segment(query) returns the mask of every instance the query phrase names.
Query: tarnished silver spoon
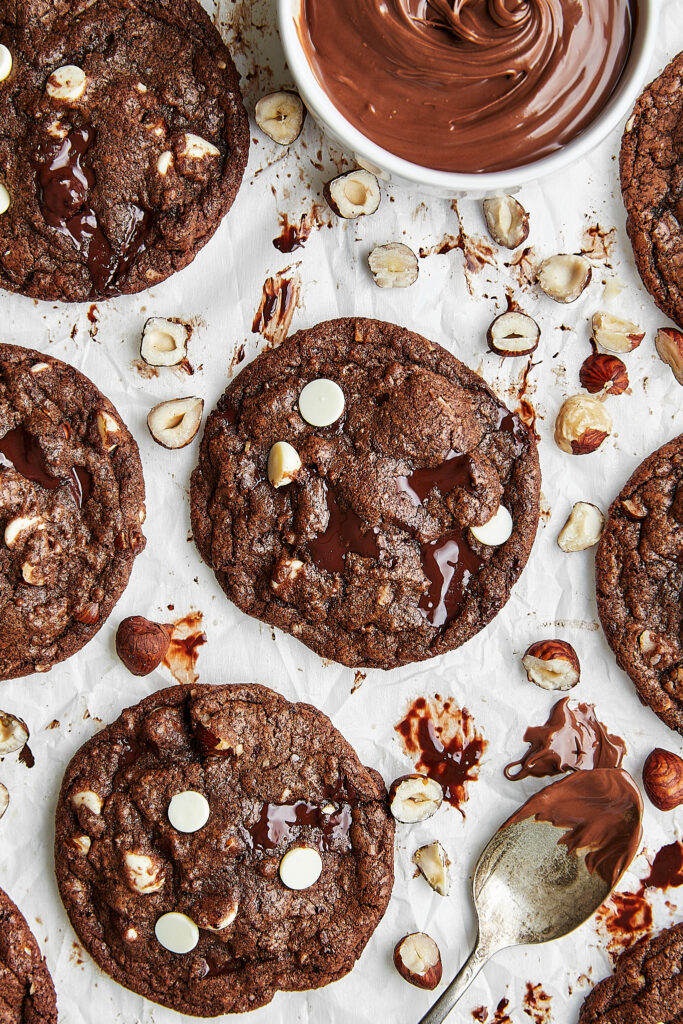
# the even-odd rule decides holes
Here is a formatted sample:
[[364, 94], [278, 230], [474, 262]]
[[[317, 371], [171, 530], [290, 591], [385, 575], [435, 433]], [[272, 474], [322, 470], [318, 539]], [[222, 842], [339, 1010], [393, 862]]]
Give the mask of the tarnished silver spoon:
[[473, 896], [478, 922], [478, 935], [472, 954], [420, 1024], [441, 1024], [490, 957], [502, 949], [515, 945], [543, 943], [566, 935], [587, 920], [608, 897], [640, 846], [642, 799], [631, 777], [621, 769], [611, 768], [577, 772], [545, 788], [533, 797], [495, 833], [484, 850], [473, 873]]

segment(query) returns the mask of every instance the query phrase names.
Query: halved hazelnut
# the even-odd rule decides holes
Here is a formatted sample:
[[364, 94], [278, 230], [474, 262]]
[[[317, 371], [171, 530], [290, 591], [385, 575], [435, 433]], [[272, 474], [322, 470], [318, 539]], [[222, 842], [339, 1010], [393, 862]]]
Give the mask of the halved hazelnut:
[[5, 528], [4, 535], [4, 541], [7, 547], [11, 549], [16, 546], [22, 534], [36, 530], [45, 530], [45, 521], [40, 516], [20, 516], [9, 521]]
[[445, 850], [439, 842], [435, 841], [416, 850], [412, 859], [425, 879], [434, 891], [443, 896], [447, 896], [449, 891], [450, 883], [448, 868], [450, 862]]
[[670, 811], [683, 804], [683, 760], [673, 752], [660, 748], [655, 748], [646, 759], [643, 769], [643, 784], [649, 798], [658, 809], [664, 811]]
[[35, 565], [27, 561], [23, 563], [21, 570], [24, 581], [31, 586], [41, 587], [46, 584], [46, 577], [43, 570], [40, 565]]
[[99, 434], [104, 448], [107, 453], [112, 453], [121, 442], [122, 438], [122, 429], [115, 417], [105, 410], [100, 410], [97, 415], [97, 425]]
[[6, 45], [0, 43], [0, 81], [4, 81], [8, 78], [12, 70], [13, 64], [13, 60], [12, 53]]
[[403, 288], [411, 286], [417, 280], [419, 272], [418, 261], [414, 251], [402, 242], [391, 242], [373, 249], [368, 258], [368, 264], [374, 280], [378, 287], [385, 288]]
[[683, 333], [675, 328], [661, 328], [657, 333], [655, 340], [655, 346], [660, 359], [670, 367], [678, 383], [683, 385]]
[[528, 648], [522, 660], [529, 681], [544, 689], [552, 691], [565, 691], [571, 689], [580, 681], [580, 663], [574, 648], [567, 642], [557, 639], [539, 641]]
[[544, 260], [538, 271], [537, 280], [540, 287], [550, 298], [562, 303], [570, 303], [577, 300], [590, 283], [592, 275], [591, 265], [585, 257], [574, 254], [559, 254]]
[[328, 204], [335, 214], [345, 219], [352, 219], [360, 216], [373, 214], [379, 206], [381, 197], [379, 183], [376, 177], [366, 170], [359, 168], [343, 174], [325, 184], [323, 194]]
[[9, 792], [4, 784], [0, 783], [0, 819], [4, 815], [8, 807], [9, 803]]
[[483, 203], [483, 209], [489, 233], [495, 242], [504, 247], [511, 249], [517, 248], [527, 239], [529, 232], [529, 215], [522, 205], [513, 197], [508, 195], [503, 195], [486, 199]]
[[148, 428], [154, 440], [160, 445], [168, 449], [180, 449], [190, 444], [199, 430], [203, 413], [204, 403], [203, 399], [195, 397], [180, 399], [174, 399], [163, 402], [152, 408], [147, 418]]
[[626, 366], [617, 356], [604, 353], [595, 352], [586, 358], [580, 369], [579, 376], [581, 385], [591, 394], [603, 393], [613, 395], [620, 395], [629, 388], [629, 380]]
[[390, 809], [394, 818], [401, 823], [412, 824], [423, 821], [430, 817], [439, 809], [443, 800], [443, 790], [439, 782], [424, 775], [416, 774], [408, 774], [397, 779], [392, 783], [389, 793]]
[[72, 795], [71, 800], [72, 805], [76, 808], [84, 807], [93, 814], [98, 815], [101, 813], [103, 802], [100, 796], [92, 790], [81, 790]]
[[491, 324], [487, 333], [488, 346], [491, 351], [504, 357], [529, 355], [537, 348], [540, 338], [540, 329], [535, 320], [526, 314], [514, 311], [509, 311], [498, 316]]
[[581, 501], [575, 503], [570, 514], [557, 539], [558, 546], [565, 552], [572, 552], [584, 550], [598, 544], [604, 528], [605, 517], [598, 507], [591, 503]]
[[164, 887], [165, 881], [162, 865], [157, 859], [144, 854], [140, 854], [133, 851], [127, 851], [124, 856], [124, 870], [129, 887], [134, 891], [145, 895], [158, 892]]
[[659, 667], [660, 670], [671, 666], [679, 657], [679, 646], [666, 636], [651, 629], [645, 629], [639, 634], [638, 643], [643, 659], [649, 667]]
[[173, 366], [178, 364], [187, 356], [187, 344], [190, 334], [190, 328], [183, 321], [173, 318], [169, 319], [157, 317], [147, 319], [143, 329], [140, 350], [140, 355], [144, 362], [152, 366]]
[[220, 156], [220, 149], [212, 143], [202, 137], [192, 133], [185, 133], [183, 137], [183, 145], [179, 155], [186, 158], [196, 160], [200, 160], [210, 156]]
[[645, 336], [645, 332], [641, 332], [638, 325], [628, 320], [600, 310], [592, 316], [592, 329], [594, 342], [610, 353], [627, 353], [638, 347]]
[[302, 130], [306, 113], [304, 105], [298, 94], [288, 91], [279, 91], [263, 97], [257, 102], [255, 110], [255, 119], [258, 126], [270, 139], [282, 146], [290, 145], [298, 138]]
[[8, 754], [23, 749], [29, 738], [29, 730], [25, 723], [20, 719], [15, 716], [5, 712], [0, 712], [0, 758]]
[[554, 435], [558, 447], [569, 454], [582, 455], [595, 452], [612, 431], [612, 420], [609, 413], [601, 402], [594, 398], [582, 395], [573, 395], [564, 402], [557, 416]]
[[434, 990], [442, 978], [442, 965], [440, 953], [437, 945], [433, 939], [425, 933], [419, 932], [407, 935], [398, 942], [394, 950], [394, 964], [402, 978], [417, 987], [429, 990]]
[[168, 650], [173, 626], [157, 623], [140, 616], [130, 616], [120, 622], [116, 635], [116, 648], [118, 656], [131, 673], [137, 676], [144, 676], [152, 672], [162, 661]]
[[91, 847], [91, 839], [89, 836], [81, 834], [76, 834], [71, 837], [69, 841], [72, 848], [82, 855], [87, 855]]

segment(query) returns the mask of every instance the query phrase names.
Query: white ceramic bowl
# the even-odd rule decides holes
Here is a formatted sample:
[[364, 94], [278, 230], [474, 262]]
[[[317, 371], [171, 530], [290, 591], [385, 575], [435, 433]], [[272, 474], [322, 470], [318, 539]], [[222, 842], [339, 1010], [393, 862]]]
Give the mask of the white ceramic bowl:
[[639, 15], [630, 56], [617, 87], [599, 116], [574, 139], [555, 153], [521, 167], [497, 172], [461, 173], [430, 169], [403, 159], [378, 146], [346, 120], [323, 90], [308, 61], [300, 39], [297, 23], [302, 14], [303, 0], [278, 0], [280, 32], [288, 64], [300, 94], [311, 114], [330, 138], [359, 164], [386, 180], [420, 185], [421, 190], [442, 196], [485, 195], [514, 191], [526, 182], [565, 168], [595, 148], [618, 125], [626, 120], [647, 78], [654, 46], [659, 0], [637, 0]]

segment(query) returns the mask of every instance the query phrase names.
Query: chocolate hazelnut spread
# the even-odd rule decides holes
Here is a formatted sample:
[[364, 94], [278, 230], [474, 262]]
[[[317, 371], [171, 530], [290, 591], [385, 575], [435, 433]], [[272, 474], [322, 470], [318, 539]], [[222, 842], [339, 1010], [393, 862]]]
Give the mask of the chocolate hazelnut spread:
[[506, 826], [531, 818], [567, 829], [560, 841], [571, 851], [588, 850], [585, 859], [588, 870], [597, 872], [610, 886], [614, 886], [637, 852], [642, 834], [640, 820], [642, 812], [642, 799], [634, 782], [622, 768], [597, 768], [587, 772], [577, 772], [547, 787], [532, 797], [506, 822]]
[[355, 127], [379, 146], [414, 163], [443, 171], [477, 172], [503, 170], [527, 164], [557, 151], [587, 127], [604, 108], [621, 75], [628, 58], [636, 12], [634, 0], [360, 0], [303, 0], [298, 30], [304, 51], [318, 80], [340, 113]]

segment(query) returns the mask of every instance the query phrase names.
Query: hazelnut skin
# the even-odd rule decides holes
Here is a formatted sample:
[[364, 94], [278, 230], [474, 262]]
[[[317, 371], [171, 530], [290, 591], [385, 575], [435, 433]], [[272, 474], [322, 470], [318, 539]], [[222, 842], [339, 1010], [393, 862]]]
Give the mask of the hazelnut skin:
[[144, 676], [150, 673], [161, 663], [169, 648], [172, 630], [172, 625], [156, 623], [141, 616], [132, 616], [123, 620], [119, 625], [116, 636], [116, 648], [118, 656], [131, 673], [137, 676]]
[[643, 781], [644, 787], [650, 800], [660, 811], [671, 811], [683, 803], [683, 760], [673, 752], [659, 748], [655, 748], [646, 759], [643, 769]]

